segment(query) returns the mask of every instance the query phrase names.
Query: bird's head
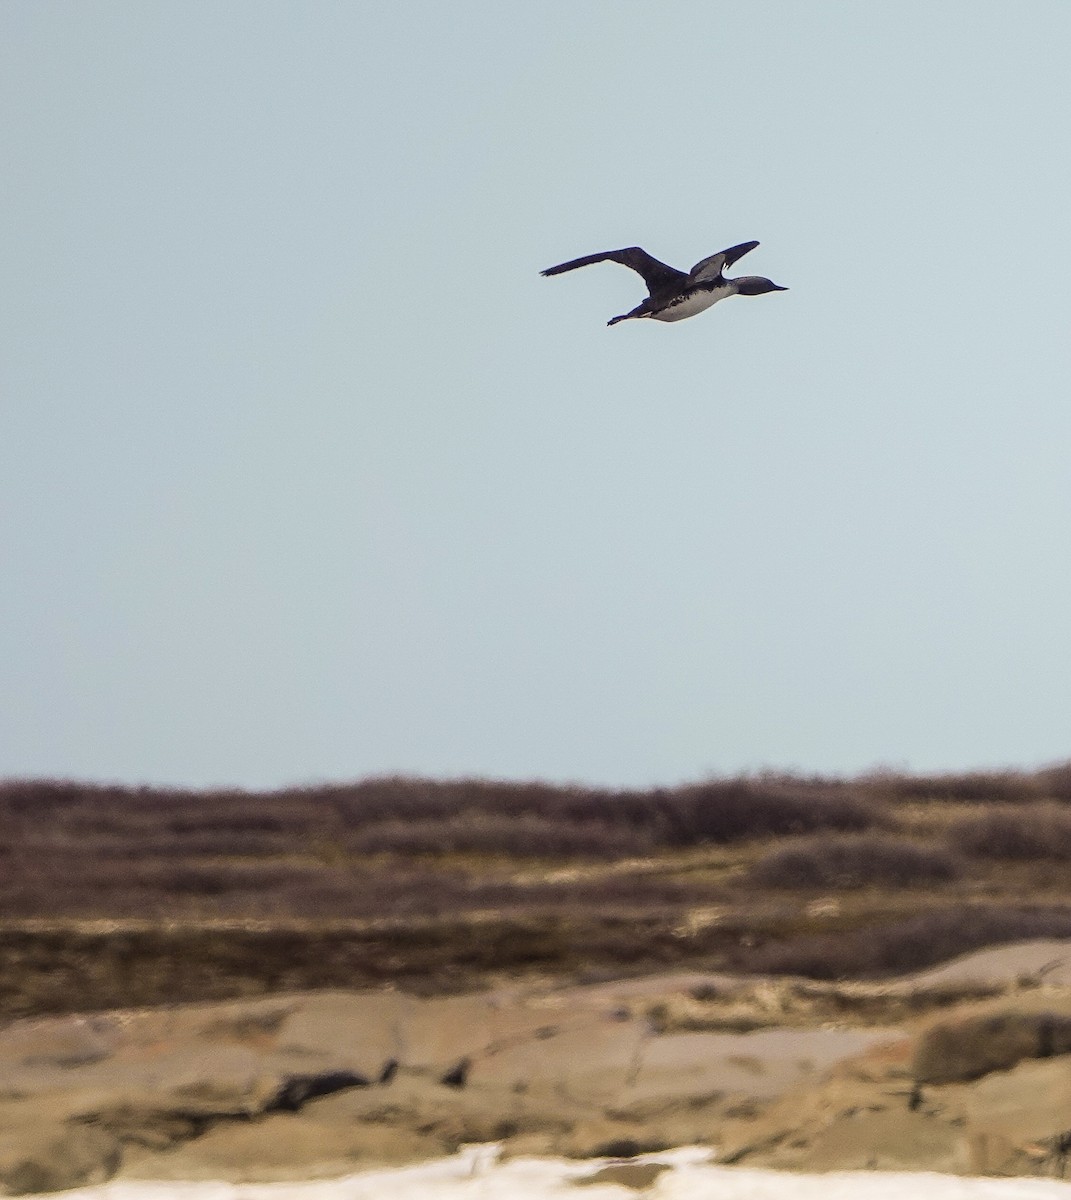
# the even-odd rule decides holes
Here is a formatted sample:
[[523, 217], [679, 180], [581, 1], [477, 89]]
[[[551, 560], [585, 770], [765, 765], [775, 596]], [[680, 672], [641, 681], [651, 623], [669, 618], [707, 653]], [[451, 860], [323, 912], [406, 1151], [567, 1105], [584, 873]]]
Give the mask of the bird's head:
[[736, 292], [741, 295], [753, 296], [773, 291], [781, 291], [789, 289], [776, 284], [764, 277], [758, 277], [746, 276], [733, 280]]

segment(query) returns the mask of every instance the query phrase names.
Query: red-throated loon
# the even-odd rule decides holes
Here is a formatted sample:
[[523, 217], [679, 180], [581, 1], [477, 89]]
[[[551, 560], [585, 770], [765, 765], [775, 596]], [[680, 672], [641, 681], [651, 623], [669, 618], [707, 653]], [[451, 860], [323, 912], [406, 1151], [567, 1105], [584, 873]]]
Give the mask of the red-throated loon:
[[542, 270], [542, 276], [551, 276], [603, 261], [612, 261], [627, 266], [642, 276], [650, 294], [636, 309], [608, 321], [611, 326], [623, 320], [646, 317], [669, 322], [681, 320], [699, 313], [724, 298], [734, 295], [756, 295], [772, 291], [788, 290], [763, 277], [749, 276], [726, 279], [723, 270], [758, 246], [759, 241], [750, 241], [729, 248], [700, 261], [687, 273], [664, 264], [639, 247], [633, 247], [585, 256]]

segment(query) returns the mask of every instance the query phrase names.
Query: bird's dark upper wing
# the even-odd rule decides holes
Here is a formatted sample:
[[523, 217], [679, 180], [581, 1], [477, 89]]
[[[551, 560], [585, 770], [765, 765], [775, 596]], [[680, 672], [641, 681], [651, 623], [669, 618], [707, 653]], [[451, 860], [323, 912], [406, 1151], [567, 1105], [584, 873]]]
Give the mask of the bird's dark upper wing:
[[643, 277], [650, 291], [660, 288], [679, 284], [688, 278], [686, 274], [658, 260], [639, 247], [630, 247], [622, 249], [593, 254], [563, 263], [544, 270], [540, 273], [545, 276], [555, 275], [581, 267], [604, 261], [612, 261], [629, 267]]
[[759, 241], [750, 241], [729, 248], [698, 262], [691, 270], [690, 277], [693, 281], [707, 281], [715, 279], [722, 274], [723, 270], [729, 266], [759, 245]]

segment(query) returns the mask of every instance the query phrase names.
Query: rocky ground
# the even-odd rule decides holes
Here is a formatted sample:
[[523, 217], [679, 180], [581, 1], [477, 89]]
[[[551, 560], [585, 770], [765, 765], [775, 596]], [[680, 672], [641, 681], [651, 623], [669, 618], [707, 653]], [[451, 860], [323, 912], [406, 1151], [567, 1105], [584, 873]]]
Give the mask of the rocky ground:
[[618, 1157], [691, 1142], [713, 1145], [720, 1161], [805, 1170], [867, 1168], [1061, 1176], [1071, 1147], [1071, 941], [1000, 946], [894, 982], [841, 984], [695, 973], [656, 976], [587, 986], [516, 982], [469, 995], [421, 998], [396, 990], [312, 992], [241, 1001], [17, 1020], [0, 1030], [0, 1184], [10, 1194], [41, 1192], [112, 1178], [273, 1180], [319, 1177], [442, 1155], [467, 1142], [499, 1142], [504, 1153]]

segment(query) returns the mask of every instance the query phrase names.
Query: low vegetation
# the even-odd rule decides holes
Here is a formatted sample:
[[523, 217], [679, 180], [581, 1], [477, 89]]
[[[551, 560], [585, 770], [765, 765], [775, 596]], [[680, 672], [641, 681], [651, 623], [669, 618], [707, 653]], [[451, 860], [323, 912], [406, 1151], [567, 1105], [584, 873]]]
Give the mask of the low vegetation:
[[472, 780], [434, 781], [398, 777], [259, 793], [140, 788], [41, 780], [0, 782], [0, 1014], [123, 1002], [229, 995], [308, 986], [370, 984], [400, 979], [430, 989], [461, 987], [499, 972], [546, 971], [593, 977], [683, 965], [839, 979], [873, 977], [913, 969], [991, 942], [1038, 936], [1071, 936], [1071, 763], [1037, 771], [915, 777], [884, 772], [845, 780], [771, 773], [640, 791]]
[[1042, 1010], [1035, 1012], [1007, 1006], [994, 1010], [953, 1016], [933, 1023], [918, 1041], [914, 1052], [913, 1073], [919, 1083], [945, 1083], [970, 1081], [997, 1070], [1008, 1070], [1024, 1059], [1044, 1058], [1071, 1053], [1071, 1018], [1061, 1013]]
[[815, 1028], [849, 1018], [854, 1026], [895, 1026], [923, 1015], [933, 1017], [969, 1003], [997, 998], [1006, 1005], [1010, 995], [1026, 995], [1039, 986], [1041, 981], [1030, 977], [1013, 990], [1003, 982], [934, 983], [897, 986], [884, 982], [826, 982], [794, 977], [749, 979], [728, 976], [717, 984], [705, 983], [649, 1005], [644, 1014], [657, 1033], [712, 1032], [747, 1032], [764, 1028]]
[[784, 888], [854, 889], [864, 887], [911, 887], [950, 881], [962, 874], [962, 864], [957, 855], [942, 847], [932, 847], [889, 835], [862, 834], [851, 836], [811, 836], [771, 850], [752, 867], [749, 877], [752, 883], [765, 888]]
[[1071, 905], [1026, 908], [1020, 899], [1001, 907], [959, 904], [929, 908], [910, 917], [875, 919], [841, 931], [806, 934], [787, 940], [772, 940], [752, 954], [750, 964], [757, 971], [831, 980], [853, 977], [871, 978], [917, 971], [987, 945], [1042, 938], [1071, 938]]
[[949, 843], [965, 853], [997, 860], [1044, 860], [1071, 861], [1071, 807], [1048, 802], [1017, 806], [1001, 805], [956, 821], [949, 828]]

